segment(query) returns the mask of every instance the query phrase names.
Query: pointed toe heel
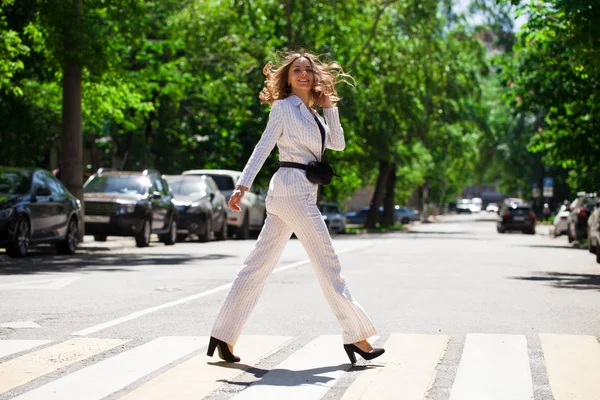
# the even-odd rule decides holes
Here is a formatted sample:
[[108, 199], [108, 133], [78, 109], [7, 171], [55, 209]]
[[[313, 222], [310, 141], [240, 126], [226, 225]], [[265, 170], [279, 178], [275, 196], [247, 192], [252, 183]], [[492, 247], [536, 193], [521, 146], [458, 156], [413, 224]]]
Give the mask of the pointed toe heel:
[[376, 358], [380, 356], [385, 353], [385, 349], [381, 348], [375, 348], [369, 352], [365, 352], [355, 345], [353, 344], [344, 344], [344, 348], [352, 364], [356, 364], [356, 358], [355, 353], [359, 354], [363, 359], [367, 360], [371, 360]]
[[223, 360], [227, 362], [239, 362], [241, 358], [232, 354], [226, 342], [220, 340], [213, 337], [211, 337], [209, 343], [207, 351], [208, 356], [212, 357], [216, 348], [218, 351], [219, 357]]

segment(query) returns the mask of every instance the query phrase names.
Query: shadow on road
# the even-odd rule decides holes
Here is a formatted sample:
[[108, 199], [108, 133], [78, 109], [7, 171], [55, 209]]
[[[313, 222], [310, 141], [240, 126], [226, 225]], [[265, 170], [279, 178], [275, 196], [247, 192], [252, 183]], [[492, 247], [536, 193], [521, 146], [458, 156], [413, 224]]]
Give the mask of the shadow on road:
[[261, 386], [259, 385], [280, 386], [319, 385], [325, 384], [335, 378], [320, 375], [330, 372], [341, 371], [359, 371], [376, 367], [375, 365], [355, 366], [349, 367], [349, 364], [342, 364], [334, 366], [327, 366], [316, 368], [301, 370], [292, 370], [277, 368], [270, 370], [260, 368], [240, 363], [235, 364], [223, 362], [209, 362], [208, 364], [219, 367], [242, 370], [252, 375], [256, 378], [262, 378], [268, 371], [269, 376], [263, 380], [249, 382], [225, 380], [223, 379], [218, 381], [220, 382], [237, 386]]
[[0, 275], [31, 274], [50, 272], [104, 271], [109, 272], [131, 271], [138, 266], [157, 266], [172, 265], [193, 264], [199, 261], [216, 260], [233, 257], [232, 255], [218, 254], [207, 254], [198, 256], [179, 254], [162, 254], [158, 255], [136, 254], [77, 254], [73, 256], [65, 256], [52, 253], [46, 254], [42, 257], [35, 257], [41, 254], [37, 252], [32, 256], [14, 263], [0, 264]]
[[554, 272], [541, 272], [534, 276], [522, 277], [512, 277], [511, 279], [531, 281], [547, 282], [556, 288], [562, 288], [582, 290], [596, 290], [600, 291], [600, 275], [588, 274], [578, 274]]
[[521, 247], [541, 248], [556, 249], [562, 249], [583, 250], [587, 250], [587, 247], [581, 246], [561, 245], [539, 245], [533, 244], [531, 245], [516, 245], [514, 246]]

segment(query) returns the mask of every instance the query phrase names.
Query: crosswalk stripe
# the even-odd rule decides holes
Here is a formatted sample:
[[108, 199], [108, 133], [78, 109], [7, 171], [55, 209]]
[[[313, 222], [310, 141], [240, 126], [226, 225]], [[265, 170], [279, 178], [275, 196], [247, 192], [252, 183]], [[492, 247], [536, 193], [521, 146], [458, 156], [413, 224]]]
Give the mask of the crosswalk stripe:
[[4, 357], [37, 347], [52, 342], [49, 340], [0, 340], [0, 359]]
[[450, 400], [507, 400], [533, 400], [533, 390], [526, 338], [522, 335], [468, 334], [454, 384], [450, 396]]
[[220, 361], [215, 351], [215, 358], [208, 357], [204, 354], [195, 357], [167, 371], [119, 399], [124, 400], [148, 400], [169, 398], [176, 392], [177, 400], [200, 399], [208, 395], [219, 387], [225, 382], [229, 381], [242, 374], [247, 367], [255, 364], [262, 359], [268, 357], [278, 350], [292, 338], [290, 337], [268, 336], [242, 336], [236, 345], [235, 351], [242, 359], [240, 364], [225, 364], [221, 366], [213, 364]]
[[600, 344], [595, 336], [556, 334], [539, 334], [546, 364], [549, 381], [555, 400], [600, 400]]
[[325, 335], [318, 337], [299, 350], [295, 352], [274, 368], [263, 376], [261, 380], [253, 384], [239, 394], [233, 397], [234, 400], [254, 400], [258, 399], [265, 400], [307, 400], [320, 399], [351, 366], [343, 349], [341, 337], [336, 335]]
[[79, 400], [84, 399], [88, 400], [101, 399], [119, 390], [153, 372], [206, 345], [208, 338], [204, 337], [161, 337], [150, 342], [117, 355], [63, 377], [17, 397], [20, 400]]
[[89, 357], [127, 342], [128, 341], [122, 340], [84, 338], [79, 338], [66, 341], [47, 348], [18, 357], [0, 364], [0, 393], [4, 392], [33, 380], [44, 375], [85, 359]]
[[444, 335], [398, 334], [392, 334], [384, 346], [386, 350], [383, 356], [373, 361], [372, 364], [383, 366], [374, 366], [362, 372], [343, 395], [342, 400], [384, 400], [388, 399], [417, 400], [423, 400], [434, 381], [437, 366], [444, 354], [450, 337]]

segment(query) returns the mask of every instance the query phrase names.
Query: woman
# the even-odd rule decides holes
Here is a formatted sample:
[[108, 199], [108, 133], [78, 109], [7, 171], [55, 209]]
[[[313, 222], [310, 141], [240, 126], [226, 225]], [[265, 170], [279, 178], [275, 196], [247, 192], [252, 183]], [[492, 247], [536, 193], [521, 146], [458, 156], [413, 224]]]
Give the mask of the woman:
[[[326, 226], [316, 205], [318, 185], [311, 183], [302, 169], [281, 166], [271, 179], [266, 201], [267, 218], [253, 250], [238, 273], [218, 315], [212, 330], [208, 351], [210, 357], [217, 348], [221, 359], [230, 362], [241, 361], [233, 352], [233, 348], [263, 289], [265, 280], [277, 263], [287, 241], [294, 232], [305, 249], [316, 271], [322, 289], [341, 326], [344, 347], [352, 363], [356, 363], [355, 352], [366, 359], [372, 359], [384, 353], [384, 349], [374, 349], [366, 339], [375, 334], [375, 328], [359, 304], [352, 297], [340, 272], [341, 267]], [[338, 76], [348, 76], [343, 74], [334, 75], [331, 70], [341, 68], [336, 64], [324, 65], [311, 53], [289, 53], [279, 68], [273, 69], [270, 62], [265, 66], [266, 84], [260, 95], [261, 101], [272, 105], [267, 126], [244, 169], [229, 200], [229, 207], [236, 212], [241, 211], [239, 204], [273, 147], [278, 144], [280, 164], [291, 163], [306, 165], [312, 161], [321, 161], [323, 146], [340, 151], [346, 146], [336, 104], [338, 98], [335, 88]], [[326, 119], [321, 118], [313, 107], [322, 106]]]

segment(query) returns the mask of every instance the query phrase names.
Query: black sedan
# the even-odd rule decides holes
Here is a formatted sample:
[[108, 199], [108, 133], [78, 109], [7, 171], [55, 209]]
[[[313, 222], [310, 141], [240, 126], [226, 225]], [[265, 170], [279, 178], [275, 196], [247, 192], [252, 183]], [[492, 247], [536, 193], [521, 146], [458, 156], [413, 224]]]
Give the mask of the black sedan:
[[225, 196], [219, 191], [218, 186], [210, 176], [180, 175], [177, 176], [164, 176], [168, 183], [174, 196], [174, 201], [178, 210], [178, 233], [181, 239], [190, 234], [197, 235], [200, 241], [204, 242], [208, 241], [213, 233], [218, 241], [227, 239], [228, 222]]
[[74, 196], [53, 176], [47, 171], [40, 169], [32, 169], [0, 167], [0, 247], [6, 248], [7, 254], [12, 257], [24, 257], [31, 246], [39, 244], [50, 243], [56, 244], [57, 251], [64, 254], [74, 254], [82, 238], [82, 217], [80, 201]]
[[504, 205], [500, 212], [497, 223], [497, 233], [504, 233], [507, 231], [520, 231], [529, 234], [535, 234], [536, 224], [536, 217], [529, 206], [515, 205], [508, 206]]

